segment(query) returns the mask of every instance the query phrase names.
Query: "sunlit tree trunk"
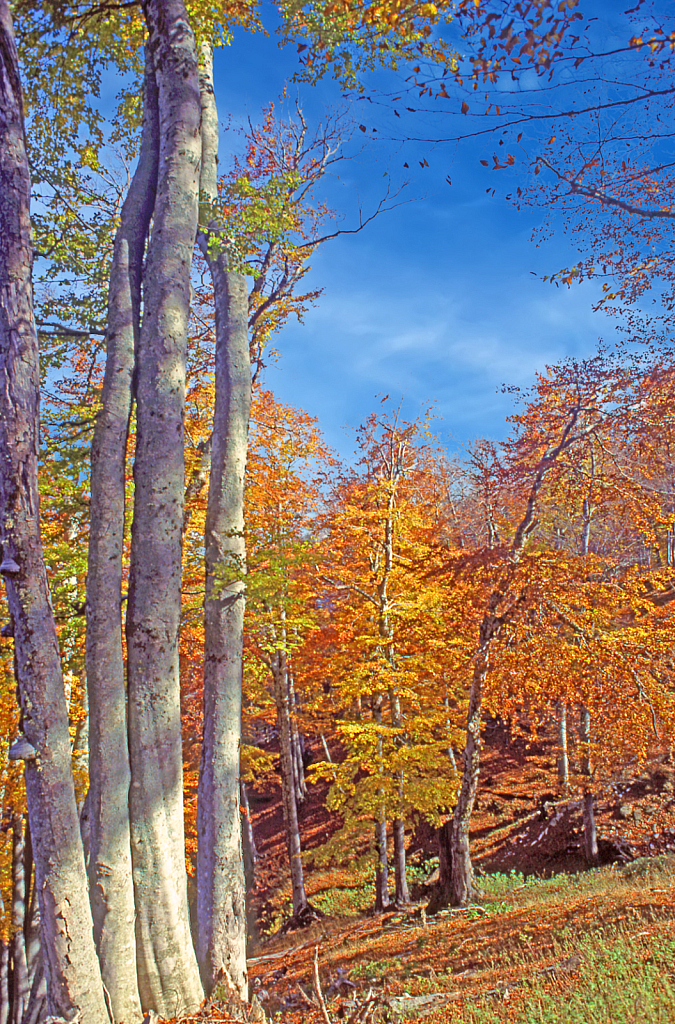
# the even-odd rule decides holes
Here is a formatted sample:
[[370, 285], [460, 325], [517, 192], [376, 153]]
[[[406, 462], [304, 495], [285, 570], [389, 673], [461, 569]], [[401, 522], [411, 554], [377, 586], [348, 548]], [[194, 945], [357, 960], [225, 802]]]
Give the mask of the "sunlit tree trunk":
[[[598, 856], [597, 836], [594, 809], [594, 797], [591, 785], [592, 765], [591, 761], [590, 734], [591, 723], [590, 714], [586, 707], [581, 707], [580, 722], [581, 763], [580, 768], [584, 780], [583, 811], [584, 837], [584, 849], [586, 860], [592, 864], [597, 862]], [[581, 554], [584, 558], [588, 555], [590, 540], [590, 528], [593, 510], [590, 493], [584, 499], [582, 510], [582, 516], [583, 526], [581, 540]], [[595, 472], [595, 462], [594, 455], [591, 448], [591, 478], [590, 487], [592, 490]]]
[[[375, 913], [381, 913], [390, 906], [388, 871], [388, 853], [386, 813], [384, 799], [384, 791], [380, 788], [377, 792], [377, 796], [380, 803], [375, 821], [375, 872], [376, 876], [375, 889]], [[382, 697], [378, 696], [373, 701], [373, 718], [378, 725], [382, 725]], [[380, 765], [380, 772], [382, 772], [383, 750], [382, 736], [378, 734], [377, 743], [378, 758]]]
[[[392, 826], [393, 834], [393, 861], [395, 896], [395, 902], [399, 905], [410, 902], [410, 891], [408, 887], [408, 879], [406, 875], [406, 823], [403, 817], [403, 813], [399, 813], [393, 820]], [[400, 713], [400, 701], [397, 692], [392, 687], [389, 691], [389, 701], [391, 708], [391, 724], [397, 729], [402, 728], [403, 719]], [[403, 772], [398, 772], [398, 805], [400, 812], [403, 812], [404, 800], [403, 788], [404, 784]], [[393, 649], [388, 654], [393, 663]], [[398, 738], [397, 742], [403, 742]]]
[[301, 846], [296, 798], [295, 798], [288, 683], [287, 679], [286, 652], [284, 648], [279, 648], [273, 656], [273, 671], [274, 693], [279, 729], [283, 811], [292, 887], [292, 917], [300, 919], [308, 905], [304, 882], [304, 874], [301, 856]]
[[591, 743], [590, 727], [591, 723], [590, 712], [582, 706], [580, 717], [580, 734], [581, 762], [580, 766], [581, 774], [584, 778], [583, 811], [584, 837], [584, 852], [586, 860], [591, 864], [597, 863], [598, 855], [597, 835], [594, 808], [594, 797], [591, 780], [592, 774]]
[[132, 530], [127, 624], [128, 666], [128, 710], [131, 783], [129, 804], [136, 917], [137, 965], [141, 1006], [168, 1018], [195, 1011], [204, 997], [189, 922], [184, 839], [182, 756], [178, 640], [181, 594], [181, 544], [183, 516], [185, 367], [192, 256], [197, 233], [201, 142], [201, 109], [196, 44], [183, 0], [147, 0], [144, 8], [149, 32], [148, 46], [158, 92], [160, 155], [156, 197], [143, 281], [144, 310], [137, 357], [137, 436], [134, 469], [134, 514]]
[[159, 154], [158, 95], [148, 52], [144, 92], [144, 125], [138, 164], [122, 209], [119, 228], [115, 239], [109, 284], [105, 374], [91, 451], [91, 502], [87, 584], [87, 623], [86, 658], [89, 711], [88, 869], [95, 939], [103, 976], [115, 1021], [132, 1021], [140, 1016], [136, 962], [135, 913], [131, 861], [129, 814], [130, 769], [127, 735], [126, 685], [122, 639], [122, 589], [126, 455], [133, 396], [133, 376], [140, 329], [141, 287], [146, 240], [155, 200]]
[[71, 747], [60, 657], [40, 538], [38, 485], [39, 356], [33, 312], [31, 272], [33, 257], [29, 208], [30, 184], [23, 119], [23, 103], [11, 17], [6, 0], [0, 0], [0, 273], [0, 541], [2, 545], [1, 569], [14, 631], [16, 670], [24, 734], [12, 755], [25, 761], [26, 790], [40, 904], [43, 948], [48, 964], [50, 1014], [70, 1020], [79, 1015], [82, 1024], [106, 1024], [108, 1017], [95, 949], [71, 765]]
[[25, 847], [23, 814], [14, 813], [12, 823], [12, 947], [12, 1024], [21, 1024], [22, 1019], [29, 993], [24, 926], [26, 915]]
[[247, 892], [253, 886], [256, 864], [258, 860], [258, 855], [252, 823], [251, 814], [246, 784], [242, 780], [240, 784], [242, 829], [244, 867], [246, 887]]
[[307, 794], [303, 758], [303, 741], [299, 731], [297, 719], [298, 703], [298, 697], [295, 689], [293, 673], [289, 664], [288, 673], [289, 697], [291, 732], [292, 756], [294, 775], [294, 783], [296, 802], [302, 804]]
[[[202, 230], [199, 241], [210, 270], [214, 287], [216, 324], [215, 401], [205, 533], [205, 624], [203, 743], [200, 770], [197, 825], [198, 949], [200, 966], [207, 991], [222, 978], [242, 1001], [248, 1000], [245, 887], [239, 796], [246, 555], [243, 512], [251, 391], [248, 333], [248, 300], [245, 276], [229, 270], [224, 243], [215, 230]], [[217, 195], [218, 121], [213, 89], [211, 52], [202, 46], [200, 75], [203, 150], [201, 189], [203, 197], [213, 203]]]
[[566, 793], [569, 788], [569, 768], [568, 745], [567, 718], [567, 704], [563, 698], [557, 702], [558, 751], [557, 764], [558, 783], [564, 788]]
[[394, 856], [395, 878], [395, 901], [397, 905], [403, 905], [410, 902], [410, 895], [407, 880], [406, 870], [405, 825], [401, 818], [395, 818], [393, 823]]
[[389, 907], [390, 903], [388, 873], [387, 827], [384, 806], [383, 804], [375, 823], [375, 869], [376, 873], [375, 890], [375, 913], [381, 913]]
[[9, 1016], [9, 958], [10, 954], [9, 947], [9, 941], [0, 938], [0, 1024], [8, 1024]]

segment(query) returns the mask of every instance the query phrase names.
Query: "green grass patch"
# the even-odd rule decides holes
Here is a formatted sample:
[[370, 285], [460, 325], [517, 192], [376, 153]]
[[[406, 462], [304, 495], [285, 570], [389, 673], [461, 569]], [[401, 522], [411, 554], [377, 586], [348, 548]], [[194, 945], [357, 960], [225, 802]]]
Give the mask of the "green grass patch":
[[[675, 940], [657, 935], [635, 934], [617, 930], [596, 933], [577, 940], [573, 947], [567, 943], [560, 946], [557, 956], [560, 963], [577, 954], [583, 958], [574, 971], [560, 970], [549, 975], [536, 971], [519, 986], [481, 998], [475, 1003], [466, 1002], [454, 1010], [450, 1020], [471, 1024], [506, 1021], [510, 1024], [672, 1024], [675, 1004]], [[528, 966], [524, 957], [521, 964]]]

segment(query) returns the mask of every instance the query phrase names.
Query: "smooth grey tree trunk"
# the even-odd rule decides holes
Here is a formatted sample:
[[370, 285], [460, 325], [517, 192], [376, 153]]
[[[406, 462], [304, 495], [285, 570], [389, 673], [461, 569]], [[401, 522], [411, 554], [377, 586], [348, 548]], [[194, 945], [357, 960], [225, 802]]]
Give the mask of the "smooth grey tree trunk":
[[[199, 241], [210, 270], [214, 287], [216, 324], [215, 401], [205, 533], [205, 627], [203, 731], [197, 814], [198, 958], [207, 993], [217, 981], [225, 981], [239, 1000], [248, 1001], [245, 888], [239, 796], [246, 555], [244, 532], [244, 489], [251, 396], [248, 330], [248, 297], [245, 276], [228, 270], [227, 256], [208, 210]], [[203, 153], [201, 177], [202, 199], [213, 204], [217, 195], [218, 120], [213, 89], [211, 52], [203, 45], [200, 57]]]
[[307, 794], [303, 758], [303, 743], [298, 726], [297, 715], [299, 703], [294, 684], [294, 677], [290, 664], [288, 670], [289, 703], [290, 713], [292, 757], [294, 776], [294, 786], [296, 802], [299, 805], [303, 803]]
[[71, 748], [61, 663], [40, 538], [37, 476], [39, 425], [39, 357], [33, 310], [31, 273], [33, 256], [29, 208], [30, 184], [23, 119], [23, 103], [11, 16], [6, 0], [0, 0], [0, 283], [0, 539], [3, 557], [0, 566], [14, 629], [16, 671], [25, 739], [21, 756], [25, 761], [26, 789], [48, 978], [49, 1012], [69, 1020], [79, 1014], [82, 1024], [107, 1024], [108, 1017], [95, 949], [71, 765]]
[[181, 599], [181, 546], [183, 514], [185, 369], [192, 257], [197, 232], [201, 143], [201, 111], [196, 44], [183, 0], [147, 0], [144, 7], [149, 33], [148, 46], [158, 92], [160, 151], [156, 198], [143, 280], [143, 317], [137, 356], [137, 438], [134, 469], [135, 485], [126, 630], [128, 653], [128, 721], [131, 780], [129, 808], [136, 917], [137, 965], [141, 1006], [167, 1018], [196, 1011], [204, 995], [190, 930], [184, 838], [182, 752], [178, 642]]
[[138, 164], [125, 200], [114, 245], [108, 296], [105, 375], [91, 451], [91, 504], [88, 561], [86, 662], [89, 705], [89, 790], [88, 797], [89, 853], [88, 865], [94, 932], [103, 980], [110, 998], [114, 1020], [130, 1022], [141, 1017], [136, 966], [135, 910], [131, 862], [129, 811], [130, 768], [127, 735], [126, 691], [122, 631], [122, 589], [126, 458], [132, 402], [135, 353], [140, 333], [141, 287], [146, 240], [155, 200], [159, 153], [158, 98], [153, 71], [146, 53], [143, 132]]
[[14, 813], [12, 823], [12, 931], [12, 1007], [11, 1018], [12, 1024], [20, 1024], [29, 994], [28, 973], [26, 956], [25, 933], [26, 907], [25, 846], [23, 814]]
[[252, 887], [254, 880], [255, 868], [259, 855], [256, 847], [246, 784], [242, 780], [240, 784], [243, 856], [246, 889], [247, 891]]
[[9, 941], [0, 938], [0, 1024], [8, 1024], [10, 1004], [9, 995]]
[[558, 782], [564, 789], [566, 793], [569, 788], [569, 766], [568, 743], [567, 720], [567, 703], [562, 699], [557, 702], [558, 751], [557, 764], [557, 770]]
[[[379, 806], [375, 822], [375, 913], [381, 913], [388, 908], [390, 904], [388, 870], [388, 853], [386, 812], [383, 789], [379, 788], [377, 792]], [[382, 725], [382, 696], [373, 697], [372, 706], [373, 718], [377, 725]], [[382, 737], [380, 732], [377, 739], [377, 751], [380, 766], [379, 770], [382, 774], [383, 748]]]
[[273, 673], [274, 693], [279, 729], [283, 813], [288, 852], [292, 891], [292, 916], [299, 920], [307, 910], [308, 903], [305, 889], [297, 808], [297, 804], [295, 796], [288, 682], [287, 677], [286, 652], [280, 648], [273, 657]]
[[375, 822], [375, 913], [383, 913], [390, 905], [388, 874], [387, 836], [386, 817], [383, 805], [381, 811]]
[[395, 901], [397, 905], [404, 905], [410, 903], [410, 896], [406, 872], [405, 827], [404, 821], [400, 818], [396, 818], [393, 823], [395, 881]]
[[598, 856], [597, 834], [594, 810], [594, 797], [591, 780], [592, 776], [591, 741], [590, 729], [591, 725], [590, 712], [582, 706], [580, 718], [580, 729], [579, 733], [581, 752], [581, 759], [580, 770], [584, 780], [583, 811], [584, 839], [584, 855], [589, 864], [597, 864]]
[[[410, 902], [410, 896], [407, 882], [406, 869], [405, 830], [405, 822], [402, 815], [403, 809], [403, 786], [404, 782], [403, 773], [399, 771], [398, 776], [399, 814], [393, 821], [394, 860], [395, 880], [395, 901], [397, 905], [403, 905]], [[396, 690], [390, 687], [389, 694], [392, 724], [397, 730], [402, 728], [402, 717], [400, 699]], [[387, 658], [393, 669], [395, 662], [393, 644], [388, 643], [386, 649]], [[404, 741], [399, 737], [397, 741], [400, 745]], [[388, 620], [385, 620], [388, 631]]]

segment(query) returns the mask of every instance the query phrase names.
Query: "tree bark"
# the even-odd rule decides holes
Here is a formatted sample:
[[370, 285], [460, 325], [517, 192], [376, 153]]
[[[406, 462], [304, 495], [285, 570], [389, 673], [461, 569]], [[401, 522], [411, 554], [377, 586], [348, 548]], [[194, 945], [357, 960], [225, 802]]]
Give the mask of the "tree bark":
[[[245, 276], [228, 271], [226, 251], [215, 252], [220, 240], [207, 225], [198, 238], [211, 273], [214, 288], [216, 325], [215, 402], [205, 534], [205, 627], [203, 741], [199, 783], [197, 824], [198, 952], [203, 981], [208, 992], [222, 978], [243, 1002], [248, 1000], [245, 888], [239, 791], [246, 555], [243, 510], [251, 394], [248, 331], [248, 298]], [[211, 52], [202, 46], [200, 75], [203, 149], [201, 193], [213, 203], [217, 195], [218, 121], [213, 89]]]
[[160, 151], [156, 198], [143, 282], [144, 311], [137, 356], [137, 438], [134, 469], [135, 485], [127, 620], [128, 670], [128, 717], [131, 782], [129, 807], [136, 916], [137, 964], [141, 1006], [168, 1018], [195, 1011], [204, 996], [190, 929], [185, 858], [178, 642], [181, 596], [181, 549], [184, 483], [184, 420], [186, 345], [190, 300], [190, 272], [197, 230], [201, 147], [201, 113], [196, 44], [183, 0], [149, 0], [143, 5], [149, 32], [148, 46], [158, 92]]
[[258, 860], [258, 855], [252, 823], [246, 785], [242, 780], [240, 784], [243, 851], [245, 882], [247, 892], [251, 889], [254, 883], [255, 866]]
[[61, 664], [40, 539], [38, 485], [39, 358], [33, 311], [31, 273], [33, 256], [29, 210], [30, 186], [23, 119], [23, 103], [11, 17], [6, 0], [0, 0], [0, 283], [0, 540], [2, 544], [1, 569], [13, 624], [17, 677], [25, 740], [15, 754], [25, 760], [27, 801], [34, 852], [51, 1015], [71, 1019], [79, 1013], [83, 1024], [106, 1024], [108, 1017], [95, 949], [71, 767], [71, 749]]
[[594, 796], [591, 782], [592, 772], [590, 725], [591, 725], [590, 712], [582, 706], [580, 720], [581, 774], [584, 778], [583, 814], [584, 836], [584, 853], [588, 864], [596, 864], [598, 860], [597, 834], [594, 810]]
[[25, 937], [24, 929], [26, 914], [25, 845], [23, 814], [14, 813], [12, 823], [13, 840], [12, 845], [12, 1003], [11, 1024], [21, 1024], [24, 1011], [29, 992]]
[[307, 793], [305, 778], [303, 758], [303, 740], [300, 734], [297, 721], [298, 699], [294, 684], [293, 673], [289, 665], [288, 672], [289, 702], [291, 733], [292, 757], [294, 776], [294, 786], [296, 802], [299, 805], [303, 803]]
[[9, 999], [9, 942], [0, 938], [0, 1024], [8, 1024], [10, 1004]]
[[294, 918], [298, 918], [307, 908], [307, 898], [305, 889], [296, 798], [295, 797], [288, 685], [285, 649], [279, 649], [274, 656], [273, 676], [275, 701], [279, 726], [282, 793], [283, 811], [292, 887], [292, 913]]
[[449, 898], [452, 906], [466, 906], [476, 895], [473, 870], [470, 854], [469, 829], [479, 779], [481, 741], [480, 734], [483, 689], [489, 666], [489, 650], [491, 642], [498, 632], [499, 624], [495, 611], [502, 593], [494, 593], [489, 610], [482, 624], [479, 651], [474, 663], [474, 669], [468, 707], [462, 781], [453, 815], [450, 832], [452, 869]]
[[375, 884], [375, 913], [382, 913], [390, 906], [388, 875], [387, 836], [386, 817], [383, 805], [381, 811], [375, 822], [375, 871], [376, 875]]
[[127, 732], [126, 695], [121, 613], [125, 503], [125, 472], [136, 350], [140, 330], [141, 284], [146, 240], [155, 200], [159, 153], [158, 99], [153, 70], [146, 52], [143, 134], [138, 164], [121, 212], [121, 219], [115, 240], [109, 286], [105, 374], [91, 452], [91, 505], [87, 587], [87, 627], [86, 658], [90, 721], [89, 738], [89, 880], [95, 939], [104, 983], [109, 994], [114, 1021], [131, 1021], [141, 1017], [136, 965], [135, 914], [131, 861], [129, 810], [130, 771]]
[[397, 905], [404, 905], [410, 903], [410, 895], [407, 881], [406, 870], [405, 829], [405, 823], [400, 817], [393, 820], [394, 855], [395, 873], [395, 901]]
[[[410, 903], [410, 898], [406, 874], [405, 823], [402, 816], [403, 810], [403, 791], [404, 779], [403, 772], [399, 771], [397, 775], [398, 779], [399, 803], [399, 814], [393, 822], [394, 858], [395, 880], [395, 902], [400, 905]], [[391, 710], [392, 724], [396, 729], [401, 729], [403, 722], [399, 695], [394, 688], [390, 688], [389, 697]], [[394, 657], [393, 644], [389, 643], [387, 647], [387, 657], [392, 667], [394, 667]], [[399, 746], [403, 741], [399, 735], [396, 742]]]
[[566, 793], [569, 788], [569, 766], [568, 745], [567, 722], [567, 706], [565, 701], [561, 699], [557, 702], [558, 748], [557, 768], [558, 782], [564, 789]]

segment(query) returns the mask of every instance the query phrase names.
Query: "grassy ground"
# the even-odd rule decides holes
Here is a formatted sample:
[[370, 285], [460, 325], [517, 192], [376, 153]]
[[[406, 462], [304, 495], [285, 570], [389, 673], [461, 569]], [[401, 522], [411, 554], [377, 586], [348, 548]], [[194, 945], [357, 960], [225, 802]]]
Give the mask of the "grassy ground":
[[[515, 1024], [650, 1024], [675, 1020], [675, 854], [657, 858], [546, 879], [524, 878], [516, 873], [488, 875], [480, 880], [485, 894], [478, 905], [425, 919], [420, 907], [376, 919], [362, 914], [371, 895], [369, 881], [363, 872], [319, 872], [312, 876], [313, 900], [330, 915], [309, 930], [266, 939], [250, 962], [250, 970], [269, 1018], [281, 1024], [327, 1022], [316, 1002], [311, 981], [316, 946], [329, 1020], [411, 1020], [424, 1010], [429, 1024], [508, 1022]], [[438, 993], [435, 1003], [415, 1005], [413, 998]], [[370, 998], [368, 1013], [359, 1011]]]

